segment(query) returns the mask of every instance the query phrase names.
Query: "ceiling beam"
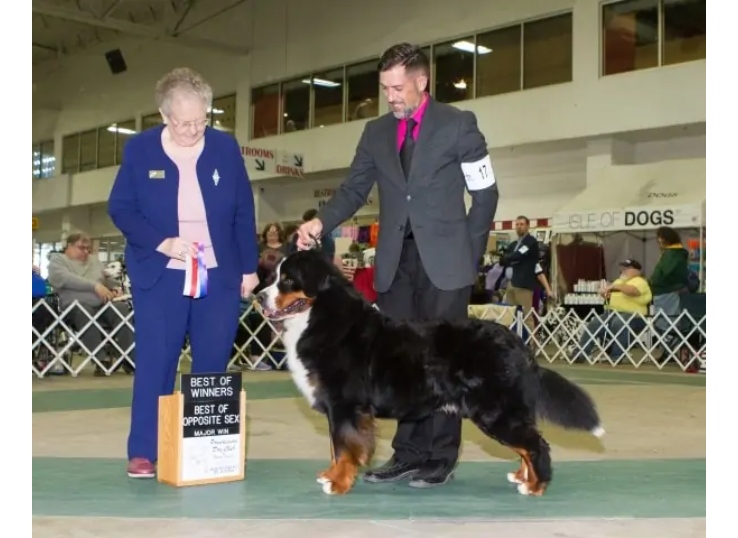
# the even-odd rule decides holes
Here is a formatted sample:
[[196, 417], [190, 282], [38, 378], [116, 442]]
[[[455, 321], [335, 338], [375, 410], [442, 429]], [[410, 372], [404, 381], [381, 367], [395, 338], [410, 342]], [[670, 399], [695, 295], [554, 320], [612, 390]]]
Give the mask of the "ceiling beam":
[[44, 0], [32, 0], [32, 10], [35, 14], [113, 31], [134, 36], [200, 48], [215, 50], [232, 54], [243, 55], [248, 53], [248, 49], [211, 40], [192, 36], [173, 36], [167, 33], [166, 30], [150, 26], [112, 18], [100, 19], [80, 11], [61, 7]]
[[102, 12], [98, 18], [103, 20], [108, 18], [112, 13], [124, 0], [113, 0]]
[[60, 52], [58, 48], [51, 46], [35, 42], [33, 42], [31, 47], [36, 48], [42, 50], [58, 53]]

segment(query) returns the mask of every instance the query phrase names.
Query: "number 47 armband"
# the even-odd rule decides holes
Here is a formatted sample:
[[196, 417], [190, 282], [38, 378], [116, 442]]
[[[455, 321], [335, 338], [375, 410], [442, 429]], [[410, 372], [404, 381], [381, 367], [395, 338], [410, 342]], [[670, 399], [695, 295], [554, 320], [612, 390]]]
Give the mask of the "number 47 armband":
[[470, 192], [485, 189], [491, 187], [496, 182], [490, 156], [488, 154], [478, 161], [467, 163], [461, 163], [461, 169], [464, 175], [468, 191]]

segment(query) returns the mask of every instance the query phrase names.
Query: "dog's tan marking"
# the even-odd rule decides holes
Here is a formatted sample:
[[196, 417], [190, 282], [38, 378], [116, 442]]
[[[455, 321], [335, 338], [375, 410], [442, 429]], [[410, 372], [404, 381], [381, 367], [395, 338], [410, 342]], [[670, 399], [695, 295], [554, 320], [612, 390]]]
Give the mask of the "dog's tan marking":
[[367, 465], [371, 460], [375, 447], [375, 426], [373, 417], [363, 414], [358, 421], [357, 429], [351, 428], [340, 436], [343, 447], [340, 454], [336, 455], [334, 444], [330, 442], [331, 458], [331, 466], [326, 470], [318, 474], [317, 481], [322, 484], [323, 491], [328, 494], [344, 494], [350, 491], [356, 479], [359, 467]]
[[[543, 482], [539, 481], [531, 460], [530, 454], [527, 450], [518, 448], [512, 448], [521, 458], [521, 468], [513, 475], [516, 480], [510, 480], [510, 474], [507, 478], [512, 482], [518, 483], [518, 489], [519, 493], [526, 495], [540, 496], [544, 494], [548, 484]], [[517, 479], [521, 480], [518, 482]]]
[[295, 302], [299, 300], [304, 300], [311, 301], [301, 290], [296, 292], [282, 293], [277, 294], [274, 300], [276, 308], [281, 311], [287, 308]]

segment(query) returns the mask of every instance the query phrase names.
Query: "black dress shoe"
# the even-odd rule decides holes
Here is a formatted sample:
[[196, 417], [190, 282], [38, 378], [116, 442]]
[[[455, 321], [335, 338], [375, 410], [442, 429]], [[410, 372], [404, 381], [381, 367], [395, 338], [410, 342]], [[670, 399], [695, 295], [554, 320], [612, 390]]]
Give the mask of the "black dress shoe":
[[411, 487], [420, 488], [431, 488], [445, 484], [453, 478], [454, 474], [454, 465], [449, 463], [444, 460], [431, 460], [422, 465], [419, 471], [413, 477], [409, 484]]
[[364, 474], [364, 481], [374, 483], [386, 483], [393, 482], [412, 477], [416, 474], [421, 467], [419, 463], [412, 464], [397, 460], [393, 457], [383, 465], [375, 469], [369, 471]]

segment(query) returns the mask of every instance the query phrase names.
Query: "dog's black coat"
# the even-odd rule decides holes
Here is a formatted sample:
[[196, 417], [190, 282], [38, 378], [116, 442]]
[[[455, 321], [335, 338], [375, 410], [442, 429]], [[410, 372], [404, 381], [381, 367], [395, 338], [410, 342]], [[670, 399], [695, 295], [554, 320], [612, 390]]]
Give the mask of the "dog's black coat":
[[[297, 343], [297, 355], [315, 383], [315, 409], [327, 415], [336, 452], [346, 446], [345, 435], [361, 430], [361, 417], [394, 418], [422, 417], [442, 408], [470, 419], [487, 435], [521, 453], [528, 453], [539, 482], [546, 484], [551, 478], [549, 447], [536, 428], [537, 416], [565, 427], [595, 432], [600, 423], [594, 404], [584, 391], [555, 372], [539, 367], [520, 338], [506, 327], [495, 322], [471, 319], [454, 323], [435, 321], [412, 323], [394, 321], [366, 302], [339, 270], [315, 251], [303, 251], [288, 256], [279, 268], [279, 280], [275, 285], [283, 298], [305, 296], [312, 300], [307, 326]], [[279, 316], [265, 308], [266, 316]]]

